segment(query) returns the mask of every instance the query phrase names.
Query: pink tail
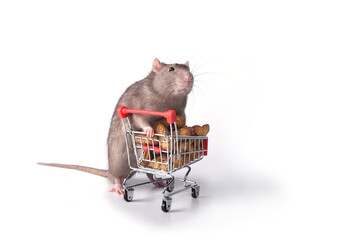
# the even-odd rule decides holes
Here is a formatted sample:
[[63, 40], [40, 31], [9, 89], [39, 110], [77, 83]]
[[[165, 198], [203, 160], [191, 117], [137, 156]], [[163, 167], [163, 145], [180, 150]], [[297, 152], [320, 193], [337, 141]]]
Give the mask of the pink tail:
[[36, 164], [40, 165], [47, 166], [64, 168], [77, 170], [100, 176], [107, 177], [108, 177], [108, 172], [107, 170], [97, 169], [89, 167], [75, 165], [71, 165], [54, 163], [43, 163], [39, 162]]

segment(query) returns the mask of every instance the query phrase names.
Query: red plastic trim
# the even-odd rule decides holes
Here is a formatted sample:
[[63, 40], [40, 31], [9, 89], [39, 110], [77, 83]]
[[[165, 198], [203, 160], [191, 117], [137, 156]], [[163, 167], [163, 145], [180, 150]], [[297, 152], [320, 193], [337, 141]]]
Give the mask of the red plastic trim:
[[208, 139], [204, 139], [204, 150], [206, 150], [204, 153], [205, 156], [209, 155], [208, 154]]
[[165, 118], [167, 118], [167, 122], [170, 124], [176, 122], [177, 118], [176, 115], [176, 111], [172, 110], [169, 110], [165, 112], [150, 111], [146, 110], [133, 109], [129, 109], [123, 106], [120, 106], [117, 110], [117, 112], [120, 118], [122, 119], [130, 116], [130, 113], [143, 114], [154, 115], [158, 116], [162, 116]]
[[174, 110], [168, 110], [167, 112], [163, 112], [167, 115], [163, 117], [167, 118], [167, 122], [170, 124], [171, 124], [177, 121], [176, 111]]
[[129, 109], [125, 108], [127, 107], [121, 106], [117, 109], [117, 111], [119, 118], [124, 119], [122, 118], [126, 118], [130, 116], [129, 112], [128, 114], [127, 111]]
[[158, 146], [154, 146], [154, 148], [152, 148], [152, 145], [149, 150], [148, 146], [143, 146], [143, 150], [146, 151], [153, 150], [157, 153], [160, 153], [160, 148]]

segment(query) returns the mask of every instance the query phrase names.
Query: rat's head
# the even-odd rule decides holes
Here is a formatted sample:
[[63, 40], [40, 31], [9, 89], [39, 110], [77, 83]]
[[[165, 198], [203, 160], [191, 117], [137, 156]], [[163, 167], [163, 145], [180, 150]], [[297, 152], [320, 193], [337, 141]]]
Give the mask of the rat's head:
[[153, 81], [153, 85], [158, 91], [161, 90], [162, 94], [167, 94], [171, 92], [172, 95], [180, 96], [187, 96], [191, 90], [194, 82], [194, 78], [189, 68], [189, 64], [188, 60], [185, 64], [167, 64], [160, 62], [156, 57], [153, 62], [152, 69], [152, 73], [154, 77]]

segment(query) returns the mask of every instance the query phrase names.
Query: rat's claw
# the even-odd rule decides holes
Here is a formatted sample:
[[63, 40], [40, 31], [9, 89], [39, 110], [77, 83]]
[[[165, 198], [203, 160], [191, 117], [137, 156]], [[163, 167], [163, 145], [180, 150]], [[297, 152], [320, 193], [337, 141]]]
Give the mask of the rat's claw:
[[118, 194], [119, 195], [123, 195], [124, 193], [124, 189], [123, 189], [121, 184], [115, 184], [115, 187], [109, 190], [109, 192], [114, 192]]
[[108, 191], [110, 192], [114, 192], [118, 194], [119, 195], [123, 195], [124, 193], [124, 189], [117, 189], [113, 188]]
[[167, 186], [166, 183], [162, 182], [161, 182], [152, 183], [155, 185], [155, 187], [162, 188]]
[[154, 129], [150, 127], [146, 127], [148, 128], [145, 128], [145, 132], [148, 138], [149, 137], [150, 138], [154, 136]]
[[193, 136], [195, 136], [195, 131], [192, 127], [190, 129], [192, 137]]
[[[162, 188], [167, 186], [168, 185], [164, 182], [153, 182], [154, 186], [157, 187]], [[148, 177], [150, 181], [154, 181], [155, 180], [153, 174], [151, 174], [147, 173], [147, 177]]]

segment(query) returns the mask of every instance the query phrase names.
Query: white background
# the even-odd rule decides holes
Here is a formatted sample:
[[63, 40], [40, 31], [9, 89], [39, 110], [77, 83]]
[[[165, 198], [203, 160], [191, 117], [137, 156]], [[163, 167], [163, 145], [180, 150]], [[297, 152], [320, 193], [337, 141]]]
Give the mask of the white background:
[[[98, 238], [130, 239], [139, 236], [145, 239], [160, 238], [188, 239], [194, 237], [220, 237], [235, 236], [239, 239], [359, 239], [360, 210], [359, 173], [360, 115], [359, 111], [360, 61], [359, 6], [355, 1], [79, 1], [0, 1], [0, 122], [1, 196], [0, 201], [1, 239], [79, 239]], [[189, 178], [198, 182], [201, 187], [200, 198], [192, 200], [189, 191], [174, 197], [171, 212], [165, 214], [160, 210], [161, 190], [149, 186], [136, 189], [133, 203], [127, 203], [120, 197], [107, 192], [111, 186], [104, 178], [74, 171], [36, 166], [36, 162], [57, 162], [107, 168], [106, 139], [111, 116], [118, 98], [130, 84], [146, 76], [155, 57], [165, 62], [189, 62], [196, 76], [196, 86], [190, 95], [187, 109], [188, 125], [209, 123], [211, 127], [208, 157], [194, 166]]]

